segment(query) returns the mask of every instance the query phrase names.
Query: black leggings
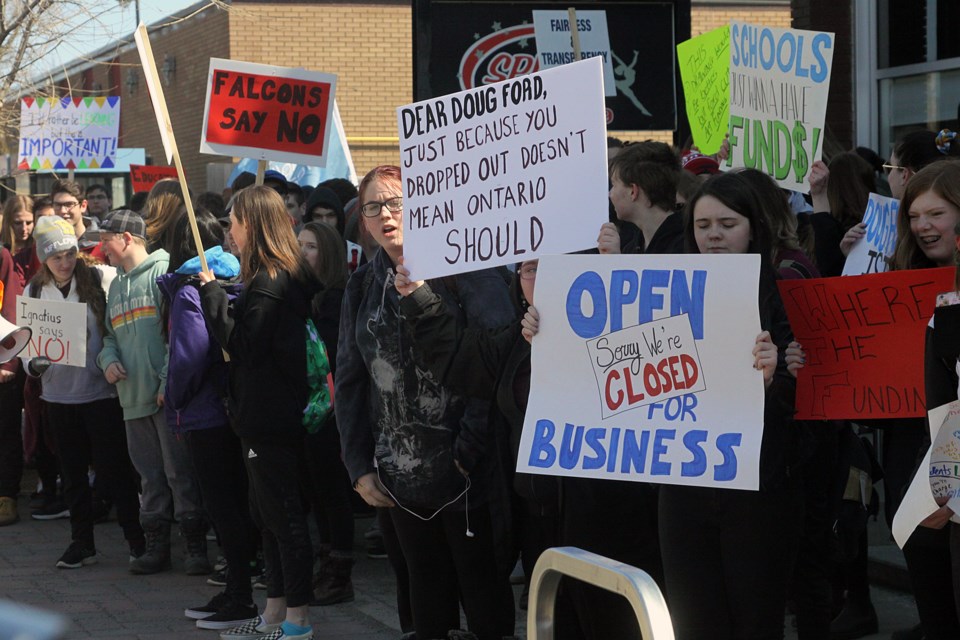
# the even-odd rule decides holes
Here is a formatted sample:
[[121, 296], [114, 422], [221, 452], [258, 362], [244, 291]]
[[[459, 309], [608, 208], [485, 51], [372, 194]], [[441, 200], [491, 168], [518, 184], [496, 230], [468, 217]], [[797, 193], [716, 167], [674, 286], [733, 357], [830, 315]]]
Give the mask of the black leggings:
[[513, 597], [508, 575], [497, 566], [491, 521], [487, 505], [469, 511], [469, 527], [474, 536], [468, 537], [465, 512], [448, 507], [426, 523], [397, 506], [389, 511], [409, 570], [412, 613], [417, 637], [425, 640], [447, 637], [448, 631], [460, 628], [459, 601], [461, 597], [469, 629], [481, 640], [496, 640], [513, 635], [514, 625]]
[[314, 434], [307, 434], [305, 441], [305, 452], [310, 481], [311, 503], [322, 543], [330, 543], [333, 550], [352, 553], [354, 533], [354, 520], [351, 502], [352, 489], [348, 474], [340, 456], [341, 448], [338, 430], [334, 420], [330, 419]]
[[94, 548], [94, 523], [88, 473], [91, 463], [108, 487], [116, 505], [118, 523], [128, 541], [137, 542], [144, 540], [139, 520], [138, 481], [129, 456], [121, 406], [115, 397], [82, 404], [45, 403], [46, 411], [60, 455], [61, 472], [66, 500], [70, 510], [72, 539], [90, 548]]
[[226, 577], [226, 593], [236, 602], [246, 604], [252, 603], [252, 594], [250, 581], [250, 562], [255, 559], [257, 530], [249, 514], [248, 487], [247, 476], [241, 455], [241, 442], [228, 426], [188, 431], [185, 437], [188, 451], [207, 513], [218, 534], [218, 539], [225, 559], [230, 569]]
[[242, 454], [246, 464], [250, 486], [250, 513], [262, 536], [268, 598], [286, 597], [288, 607], [307, 606], [312, 597], [312, 548], [298, 482], [298, 457], [303, 441], [278, 442], [242, 440]]
[[668, 601], [678, 640], [719, 640], [741, 638], [778, 640], [782, 638], [787, 585], [795, 553], [795, 542], [799, 529], [800, 492], [786, 486], [774, 491], [749, 491], [664, 485], [660, 490], [659, 523]]

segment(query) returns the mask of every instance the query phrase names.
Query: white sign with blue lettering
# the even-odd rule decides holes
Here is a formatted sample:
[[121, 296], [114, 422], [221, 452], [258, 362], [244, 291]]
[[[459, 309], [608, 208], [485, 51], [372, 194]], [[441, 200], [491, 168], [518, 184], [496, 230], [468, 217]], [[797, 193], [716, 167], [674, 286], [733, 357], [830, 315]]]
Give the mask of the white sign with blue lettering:
[[755, 255], [594, 256], [578, 255], [540, 258], [534, 302], [540, 313], [540, 331], [533, 341], [531, 387], [516, 471], [539, 474], [756, 490], [759, 486], [759, 460], [763, 429], [764, 389], [761, 373], [753, 368], [752, 349], [760, 329], [758, 307], [759, 258]]
[[896, 247], [897, 231], [896, 224], [899, 207], [899, 200], [872, 193], [871, 192], [862, 221], [866, 227], [866, 235], [854, 244], [845, 262], [842, 275], [861, 275], [871, 273], [882, 273], [888, 270], [888, 260], [892, 259]]
[[809, 170], [814, 161], [821, 159], [824, 127], [835, 41], [834, 33], [768, 27], [733, 21], [730, 27], [730, 112], [729, 134], [730, 152], [725, 166], [755, 168], [771, 176], [782, 188], [804, 192], [809, 191]]

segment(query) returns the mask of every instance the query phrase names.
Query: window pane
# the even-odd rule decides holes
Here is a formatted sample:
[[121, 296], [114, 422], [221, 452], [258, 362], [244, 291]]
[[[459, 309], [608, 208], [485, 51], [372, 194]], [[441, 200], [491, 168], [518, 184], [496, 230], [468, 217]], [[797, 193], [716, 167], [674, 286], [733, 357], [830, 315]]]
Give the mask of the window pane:
[[925, 62], [926, 34], [926, 0], [915, 0], [908, 2], [901, 0], [880, 0], [878, 16], [878, 68], [886, 68]]
[[947, 128], [958, 131], [958, 113], [960, 93], [960, 69], [944, 72], [924, 74], [880, 81], [879, 121], [881, 125], [879, 154], [884, 157], [888, 156], [894, 142], [907, 132], [917, 129], [928, 129], [934, 131]]
[[937, 59], [946, 59], [960, 56], [960, 40], [957, 36], [957, 22], [960, 18], [960, 3], [955, 0], [940, 0], [937, 5]]

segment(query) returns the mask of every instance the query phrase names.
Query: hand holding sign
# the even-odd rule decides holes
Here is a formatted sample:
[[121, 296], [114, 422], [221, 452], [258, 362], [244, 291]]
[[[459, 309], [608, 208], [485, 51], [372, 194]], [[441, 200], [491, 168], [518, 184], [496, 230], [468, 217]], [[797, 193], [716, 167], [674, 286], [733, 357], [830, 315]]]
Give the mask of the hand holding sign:
[[758, 335], [752, 353], [755, 359], [754, 367], [763, 372], [765, 386], [769, 387], [772, 382], [776, 368], [778, 359], [778, 351], [777, 346], [773, 343], [769, 331], [764, 331]]
[[424, 284], [424, 280], [414, 281], [410, 281], [410, 272], [403, 264], [403, 257], [400, 255], [396, 268], [396, 273], [394, 285], [400, 296], [405, 297], [410, 295]]

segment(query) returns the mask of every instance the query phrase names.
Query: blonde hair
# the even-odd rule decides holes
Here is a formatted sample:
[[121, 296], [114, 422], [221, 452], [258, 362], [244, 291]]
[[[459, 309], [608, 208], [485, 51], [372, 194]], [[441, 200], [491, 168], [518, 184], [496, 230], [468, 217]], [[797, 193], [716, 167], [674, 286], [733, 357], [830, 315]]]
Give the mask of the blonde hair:
[[32, 235], [28, 237], [22, 247], [17, 245], [17, 241], [16, 234], [13, 227], [13, 217], [21, 212], [26, 211], [32, 215], [35, 221], [34, 208], [34, 201], [30, 196], [17, 194], [11, 197], [7, 200], [3, 207], [2, 214], [2, 222], [0, 222], [0, 242], [9, 247], [11, 254], [16, 254], [21, 248], [33, 246], [34, 242]]

